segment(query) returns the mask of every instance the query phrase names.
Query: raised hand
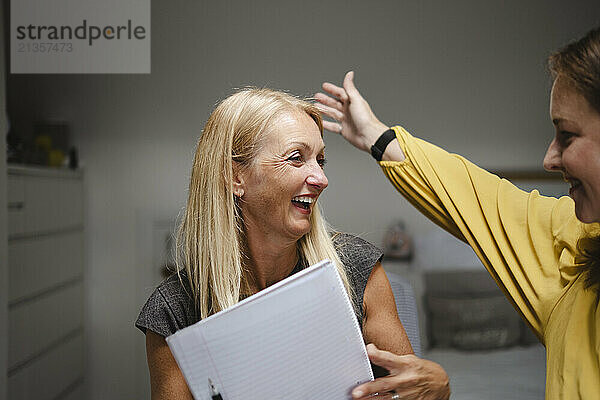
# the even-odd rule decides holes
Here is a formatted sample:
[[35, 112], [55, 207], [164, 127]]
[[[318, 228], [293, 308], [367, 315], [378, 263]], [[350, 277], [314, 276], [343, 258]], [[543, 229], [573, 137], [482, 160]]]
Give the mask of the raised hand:
[[324, 128], [335, 133], [339, 133], [358, 149], [369, 152], [371, 147], [377, 139], [388, 127], [379, 121], [372, 111], [368, 103], [361, 95], [355, 86], [353, 80], [354, 72], [350, 71], [345, 76], [342, 88], [328, 82], [323, 83], [322, 88], [328, 94], [320, 93], [316, 93], [314, 97], [318, 101], [317, 105], [323, 114], [333, 119], [338, 122], [324, 121]]
[[[411, 400], [415, 399], [426, 400], [447, 400], [450, 395], [448, 376], [440, 365], [434, 362], [411, 355], [400, 356], [390, 352], [379, 350], [374, 344], [368, 344], [367, 351], [370, 359], [374, 364], [384, 367], [390, 372], [389, 376], [378, 378], [371, 382], [365, 383], [355, 388], [352, 392], [353, 399], [394, 399]], [[376, 393], [380, 394], [376, 396], [372, 396]]]

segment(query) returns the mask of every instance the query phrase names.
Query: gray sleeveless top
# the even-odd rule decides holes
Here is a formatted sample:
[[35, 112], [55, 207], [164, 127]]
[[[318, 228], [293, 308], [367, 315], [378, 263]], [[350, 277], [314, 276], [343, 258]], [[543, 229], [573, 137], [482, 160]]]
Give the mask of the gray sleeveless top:
[[[148, 329], [164, 337], [171, 335], [177, 331], [193, 324], [200, 320], [199, 316], [195, 309], [193, 300], [188, 293], [191, 293], [190, 289], [183, 286], [188, 284], [185, 274], [181, 274], [182, 282], [180, 282], [178, 275], [174, 274], [162, 282], [153, 292], [142, 308], [135, 323], [137, 327], [145, 333]], [[356, 313], [357, 320], [362, 327], [363, 313], [363, 299], [365, 287], [374, 266], [382, 257], [382, 251], [365, 240], [350, 234], [341, 233], [333, 235], [332, 239], [341, 260], [345, 267], [356, 298], [356, 303], [360, 306]], [[295, 273], [307, 267], [304, 262], [299, 262], [290, 275]]]

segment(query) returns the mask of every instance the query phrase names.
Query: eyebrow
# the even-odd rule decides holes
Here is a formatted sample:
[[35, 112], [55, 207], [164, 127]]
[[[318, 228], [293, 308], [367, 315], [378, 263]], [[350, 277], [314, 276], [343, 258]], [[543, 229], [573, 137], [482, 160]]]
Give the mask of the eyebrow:
[[558, 126], [561, 124], [567, 124], [571, 127], [574, 127], [570, 129], [579, 129], [579, 125], [576, 121], [568, 119], [568, 118], [559, 117], [557, 118], [552, 119], [552, 124], [553, 122], [554, 126]]
[[[310, 148], [310, 147], [307, 143], [298, 141], [293, 141], [288, 144], [291, 146], [299, 146], [305, 149], [309, 150]], [[326, 147], [324, 144], [323, 147], [318, 151], [323, 153]]]

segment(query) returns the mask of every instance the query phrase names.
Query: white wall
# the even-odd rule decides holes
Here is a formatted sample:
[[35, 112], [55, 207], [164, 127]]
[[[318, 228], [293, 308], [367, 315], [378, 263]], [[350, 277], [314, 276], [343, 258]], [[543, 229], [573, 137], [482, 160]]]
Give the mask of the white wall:
[[[142, 398], [147, 384], [142, 334], [133, 329], [133, 321], [155, 275], [147, 253], [152, 222], [171, 217], [184, 205], [193, 149], [202, 126], [212, 107], [235, 87], [253, 85], [287, 89], [300, 95], [312, 95], [324, 80], [340, 81], [347, 69], [355, 69], [357, 83], [383, 122], [404, 124], [411, 131], [490, 168], [537, 168], [552, 131], [547, 112], [549, 82], [544, 65], [546, 56], [554, 49], [600, 23], [600, 5], [597, 0], [566, 2], [558, 0], [483, 2], [477, 0], [400, 2], [396, 1], [208, 2], [173, 0], [152, 3], [152, 73], [148, 75], [121, 75], [13, 76], [9, 83], [15, 116], [22, 121], [43, 117], [69, 121], [84, 162], [87, 186], [88, 282], [89, 386], [92, 399], [119, 399]], [[339, 229], [360, 233], [377, 243], [391, 218], [403, 217], [412, 233], [423, 233], [433, 227], [402, 201], [367, 154], [357, 152], [335, 135], [325, 137], [329, 162], [326, 170], [331, 184], [322, 200], [327, 218]]]

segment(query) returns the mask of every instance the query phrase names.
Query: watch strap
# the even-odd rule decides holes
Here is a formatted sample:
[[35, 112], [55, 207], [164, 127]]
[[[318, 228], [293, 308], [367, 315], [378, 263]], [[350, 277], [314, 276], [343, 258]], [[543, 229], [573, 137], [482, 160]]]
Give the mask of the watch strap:
[[372, 157], [376, 159], [377, 161], [381, 161], [384, 153], [386, 149], [390, 142], [396, 138], [396, 135], [394, 130], [390, 128], [380, 135], [375, 144], [371, 146], [371, 153]]

